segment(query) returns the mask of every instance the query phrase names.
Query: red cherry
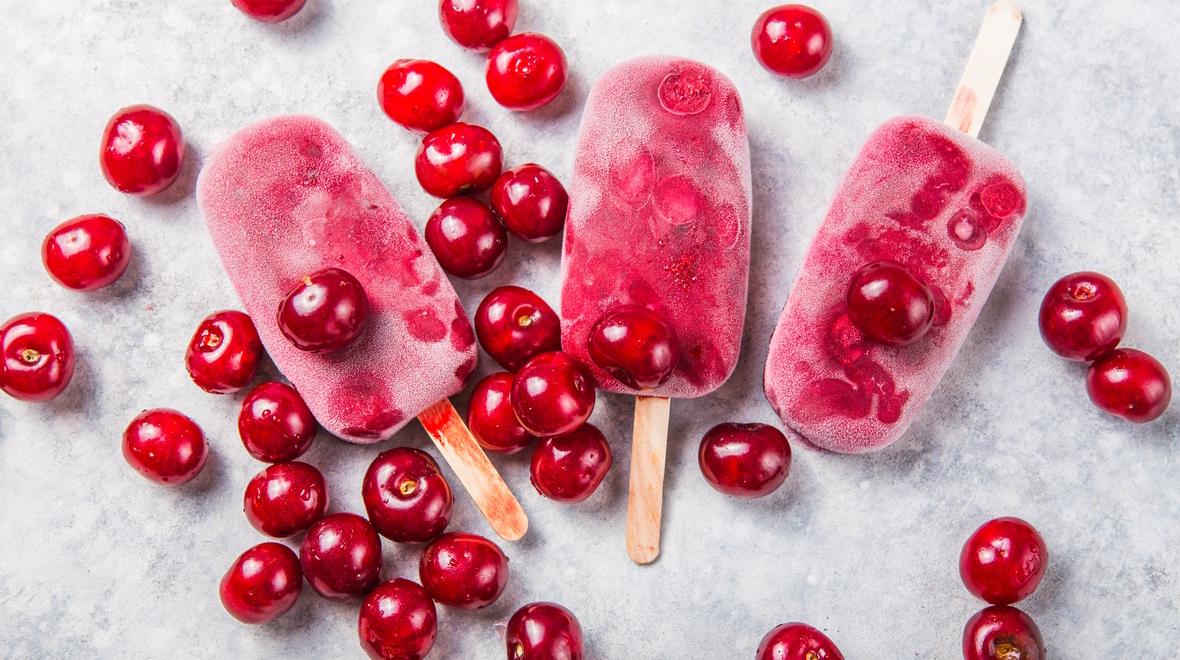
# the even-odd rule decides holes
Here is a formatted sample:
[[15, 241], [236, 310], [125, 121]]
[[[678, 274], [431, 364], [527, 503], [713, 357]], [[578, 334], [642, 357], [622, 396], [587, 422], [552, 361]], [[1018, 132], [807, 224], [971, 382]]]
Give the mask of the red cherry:
[[711, 428], [702, 438], [698, 455], [699, 466], [707, 482], [719, 492], [742, 498], [755, 498], [767, 495], [779, 488], [788, 476], [791, 464], [791, 450], [786, 436], [775, 427], [763, 424], [722, 423]]
[[679, 362], [680, 350], [674, 330], [660, 314], [641, 306], [627, 305], [615, 309], [603, 315], [592, 328], [588, 340], [588, 351], [592, 361], [599, 367], [628, 387], [639, 390], [656, 388], [668, 380]]
[[447, 606], [470, 610], [481, 609], [494, 603], [504, 591], [509, 577], [508, 559], [495, 543], [479, 535], [457, 532], [450, 532], [442, 535], [427, 547], [420, 560], [419, 568], [421, 583], [435, 601]]
[[804, 623], [792, 622], [779, 625], [771, 630], [763, 637], [756, 654], [757, 660], [843, 660], [843, 656], [832, 641], [818, 629]]
[[328, 502], [327, 488], [324, 478], [318, 469], [303, 462], [286, 462], [271, 465], [255, 475], [248, 484], [244, 496], [244, 511], [247, 519], [254, 528], [266, 535], [279, 538], [288, 537], [307, 529], [324, 515]]
[[560, 350], [560, 320], [552, 308], [534, 292], [517, 286], [503, 286], [492, 290], [481, 302], [475, 314], [475, 330], [481, 346], [497, 362], [509, 371], [516, 371], [532, 358], [542, 353]]
[[756, 21], [750, 38], [754, 53], [761, 65], [769, 71], [791, 78], [806, 78], [818, 72], [826, 63], [831, 55], [833, 40], [830, 26], [823, 14], [807, 6], [789, 3], [766, 11]]
[[120, 109], [107, 124], [102, 139], [100, 162], [104, 176], [111, 185], [122, 192], [135, 195], [153, 195], [169, 187], [179, 175], [185, 147], [180, 127], [172, 117], [164, 111], [149, 105], [136, 105]]
[[378, 100], [386, 114], [395, 122], [412, 131], [426, 133], [449, 125], [457, 121], [464, 108], [464, 93], [460, 81], [446, 68], [430, 60], [400, 59], [389, 66], [379, 80], [377, 91]]
[[177, 411], [169, 409], [155, 409], [144, 411], [132, 420], [124, 432], [122, 446], [123, 455], [129, 465], [147, 479], [165, 485], [181, 485], [195, 478], [204, 466], [208, 456], [208, 449], [204, 434], [198, 425], [190, 418]]
[[365, 507], [372, 524], [379, 533], [393, 541], [405, 543], [429, 541], [443, 532], [449, 523], [453, 502], [453, 492], [435, 460], [425, 452], [411, 447], [395, 447], [379, 454], [370, 465], [363, 479], [362, 492]]
[[507, 656], [510, 660], [582, 660], [585, 656], [583, 634], [580, 624], [572, 612], [557, 603], [547, 602], [535, 602], [527, 604], [516, 611], [508, 621], [505, 637]]
[[295, 15], [304, 7], [306, 0], [231, 0], [232, 4], [244, 14], [258, 21], [266, 23], [277, 23], [288, 19]]
[[891, 261], [878, 261], [866, 265], [853, 276], [847, 295], [848, 316], [855, 325], [871, 339], [883, 344], [900, 347], [913, 343], [925, 335], [934, 324], [935, 304], [931, 290], [902, 265]]
[[516, 453], [531, 443], [536, 438], [524, 429], [516, 418], [511, 406], [510, 396], [514, 375], [504, 372], [498, 372], [489, 375], [480, 381], [473, 390], [470, 401], [467, 422], [469, 428], [481, 447], [490, 452], [505, 454]]
[[45, 238], [42, 245], [42, 259], [45, 267], [53, 279], [63, 286], [80, 291], [91, 291], [110, 285], [121, 277], [126, 270], [131, 256], [131, 246], [123, 225], [118, 221], [104, 214], [79, 215], [58, 225]]
[[249, 549], [239, 556], [224, 575], [220, 583], [219, 593], [223, 606], [235, 619], [248, 624], [263, 624], [274, 620], [289, 611], [297, 601], [302, 589], [303, 577], [298, 558], [290, 548], [276, 542], [265, 542]]
[[431, 132], [425, 136], [417, 152], [415, 163], [415, 172], [419, 182], [426, 192], [437, 197], [450, 198], [462, 193], [486, 189], [492, 186], [501, 173], [502, 165], [502, 151], [500, 143], [490, 131], [479, 126], [463, 123], [456, 123]]
[[1041, 306], [1039, 316], [1041, 335], [1048, 346], [1056, 353], [1070, 360], [1093, 360], [1116, 347], [1126, 331], [1128, 310], [1122, 293], [1114, 281], [1104, 275], [1093, 272], [1079, 272], [1062, 277], [1047, 292]]
[[437, 630], [437, 613], [435, 605], [423, 587], [407, 579], [398, 578], [378, 585], [364, 600], [359, 611], [358, 630], [361, 647], [369, 657], [375, 660], [421, 660], [427, 656], [435, 641]]
[[534, 357], [519, 370], [514, 381], [510, 397], [513, 409], [521, 425], [532, 434], [543, 437], [559, 435], [571, 432], [586, 422], [593, 410], [596, 396], [593, 381], [582, 365], [564, 352], [549, 352]]
[[263, 353], [263, 347], [256, 329], [250, 317], [241, 311], [225, 310], [213, 313], [203, 319], [191, 339], [186, 352], [186, 365], [191, 378], [200, 387], [207, 392], [220, 394], [233, 393], [248, 385], [255, 375]]
[[488, 206], [470, 197], [460, 197], [444, 201], [429, 217], [424, 232], [427, 243], [445, 271], [453, 275], [466, 279], [478, 279], [490, 273], [502, 262], [507, 246], [507, 232]]
[[327, 268], [306, 276], [288, 293], [279, 306], [277, 320], [280, 331], [296, 347], [305, 351], [321, 353], [339, 350], [353, 343], [362, 333], [369, 311], [368, 299], [362, 286], [350, 273], [338, 268]]
[[528, 111], [544, 106], [555, 98], [565, 85], [567, 64], [564, 53], [557, 43], [548, 37], [537, 33], [522, 33], [507, 38], [497, 44], [489, 54], [486, 71], [486, 82], [490, 92], [497, 102], [507, 108], [518, 111]]
[[308, 582], [319, 595], [329, 600], [343, 601], [366, 594], [378, 584], [382, 563], [381, 540], [373, 527], [366, 519], [351, 513], [335, 513], [327, 516], [314, 523], [303, 540], [300, 551], [301, 566]]
[[569, 433], [543, 439], [534, 451], [530, 466], [531, 482], [540, 494], [554, 500], [573, 503], [585, 500], [595, 492], [604, 479], [613, 463], [611, 447], [599, 429], [587, 423]]
[[964, 545], [960, 555], [959, 568], [963, 583], [972, 594], [994, 605], [1008, 605], [1024, 599], [1035, 591], [1044, 575], [1049, 559], [1047, 548], [1039, 533], [1028, 523], [1018, 518], [1003, 517], [986, 522], [974, 532]]
[[562, 230], [568, 206], [568, 194], [558, 179], [549, 171], [538, 165], [530, 163], [503, 172], [491, 188], [491, 204], [510, 232], [520, 238], [530, 242], [542, 242], [558, 234]]
[[59, 396], [71, 382], [75, 368], [75, 352], [71, 334], [63, 323], [51, 314], [31, 312], [11, 317], [0, 329], [0, 389], [18, 400], [30, 402], [44, 402]]
[[485, 51], [509, 36], [514, 29], [518, 11], [518, 0], [440, 0], [440, 20], [447, 35], [460, 46], [479, 51]]
[[1044, 660], [1045, 653], [1039, 629], [1031, 618], [1019, 609], [1007, 606], [990, 606], [977, 613], [968, 621], [963, 634], [963, 660]]
[[1161, 416], [1169, 406], [1172, 392], [1170, 377], [1164, 366], [1152, 356], [1136, 349], [1116, 349], [1100, 357], [1092, 363], [1087, 375], [1087, 388], [1091, 401], [1102, 410], [1136, 423], [1150, 422]]
[[250, 391], [243, 401], [238, 420], [239, 435], [248, 453], [258, 460], [273, 463], [291, 461], [300, 457], [309, 449], [315, 437], [317, 426], [310, 410], [296, 390], [289, 385], [274, 381], [269, 381], [260, 384]]

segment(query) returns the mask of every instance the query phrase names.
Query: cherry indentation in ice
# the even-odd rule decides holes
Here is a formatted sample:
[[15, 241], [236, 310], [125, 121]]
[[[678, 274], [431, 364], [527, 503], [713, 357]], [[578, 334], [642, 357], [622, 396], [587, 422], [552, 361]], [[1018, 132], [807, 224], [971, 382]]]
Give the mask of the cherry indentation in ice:
[[940, 327], [944, 326], [950, 321], [952, 314], [952, 306], [950, 300], [944, 291], [936, 285], [928, 285], [934, 301], [934, 318], [932, 323], [932, 327]]
[[468, 320], [460, 302], [456, 301], [455, 306], [456, 317], [451, 321], [451, 339], [453, 347], [459, 351], [466, 351], [475, 341], [475, 334], [470, 322]]
[[655, 210], [662, 219], [671, 224], [677, 226], [688, 225], [695, 221], [704, 203], [703, 196], [689, 175], [675, 175], [664, 178], [657, 183], [653, 194]]
[[966, 251], [976, 251], [983, 247], [988, 237], [987, 230], [977, 212], [970, 209], [963, 209], [951, 216], [947, 226], [948, 235], [959, 248]]
[[665, 110], [676, 115], [693, 115], [701, 112], [710, 104], [712, 82], [710, 74], [705, 68], [695, 67], [684, 67], [665, 76], [659, 85], [658, 96], [661, 104]]
[[308, 141], [299, 147], [299, 153], [308, 158], [315, 159], [321, 158], [323, 154], [321, 146], [314, 142]]
[[911, 200], [911, 211], [917, 218], [924, 221], [934, 219], [941, 211], [944, 204], [944, 195], [929, 184], [921, 190], [914, 194]]
[[679, 369], [689, 381], [695, 384], [722, 381], [727, 373], [727, 368], [718, 348], [711, 342], [705, 342], [691, 347], [682, 353], [682, 362]]
[[737, 211], [733, 205], [727, 204], [716, 210], [716, 222], [712, 224], [717, 244], [725, 249], [737, 244], [741, 229]]
[[343, 384], [338, 386], [330, 397], [334, 404], [331, 408], [346, 411], [348, 419], [360, 419], [359, 423], [344, 428], [342, 433], [351, 437], [370, 439], [380, 438], [406, 418], [405, 414], [391, 404], [387, 386], [379, 377], [371, 373], [359, 373], [345, 377]]
[[477, 358], [470, 358], [457, 367], [455, 371], [456, 378], [460, 381], [466, 383], [477, 366]]
[[983, 208], [989, 215], [998, 220], [1004, 220], [1018, 213], [1024, 205], [1024, 199], [1018, 189], [1008, 181], [1002, 181], [985, 186], [979, 193], [980, 202]]
[[834, 378], [827, 378], [809, 382], [799, 400], [801, 404], [798, 414], [803, 421], [821, 420], [833, 417], [842, 417], [857, 419], [867, 417], [871, 409], [871, 398], [853, 384], [843, 380]]
[[431, 307], [420, 307], [406, 312], [404, 317], [407, 324], [410, 335], [421, 341], [433, 343], [440, 341], [447, 336], [447, 327]]
[[830, 355], [839, 363], [846, 366], [851, 365], [865, 356], [867, 351], [867, 346], [863, 332], [853, 324], [847, 314], [840, 314], [830, 325], [827, 337], [827, 347]]
[[655, 167], [653, 155], [648, 150], [644, 149], [626, 161], [614, 160], [611, 164], [609, 170], [610, 191], [614, 197], [627, 205], [634, 206], [642, 206], [650, 196]]
[[944, 166], [934, 178], [952, 191], [957, 191], [962, 189], [968, 181], [971, 169], [971, 164], [965, 153], [952, 141], [944, 137], [932, 134], [929, 138], [931, 144], [943, 162]]

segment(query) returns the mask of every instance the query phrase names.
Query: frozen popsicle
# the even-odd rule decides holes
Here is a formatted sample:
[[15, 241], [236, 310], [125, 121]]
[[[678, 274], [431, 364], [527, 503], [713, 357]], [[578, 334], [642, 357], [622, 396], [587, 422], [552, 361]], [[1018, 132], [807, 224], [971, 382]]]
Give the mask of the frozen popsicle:
[[[766, 397], [787, 425], [815, 447], [846, 453], [874, 451], [894, 442], [903, 434], [944, 375], [979, 314], [1005, 262], [1022, 223], [1026, 204], [1024, 181], [1012, 163], [998, 151], [975, 139], [1022, 21], [1020, 11], [1007, 2], [998, 2], [989, 12], [945, 122], [917, 116], [891, 118], [871, 135], [838, 188], [828, 214], [812, 243], [771, 340], [764, 381]], [[929, 291], [908, 299], [927, 298], [929, 311], [915, 336], [897, 337], [881, 331], [881, 318], [865, 314], [867, 299], [890, 287], [906, 287], [905, 275], [887, 279], [859, 278], [869, 264], [908, 273]], [[908, 306], [899, 304], [885, 310], [891, 314]]]
[[[386, 439], [417, 415], [498, 533], [508, 538], [522, 536], [527, 524], [523, 511], [446, 399], [461, 389], [478, 363], [474, 333], [453, 288], [407, 216], [377, 177], [362, 164], [345, 140], [326, 123], [311, 117], [290, 116], [266, 120], [245, 128], [218, 147], [201, 172], [197, 193], [211, 236], [233, 284], [277, 367], [296, 387], [319, 422], [331, 433], [351, 442], [372, 443]], [[335, 353], [313, 353], [295, 347], [280, 331], [276, 313], [285, 295], [306, 275], [330, 267], [342, 269], [361, 282], [371, 310], [363, 334], [350, 347]]]
[[[669, 398], [695, 398], [713, 391], [728, 378], [737, 362], [745, 314], [749, 263], [751, 186], [748, 143], [741, 101], [735, 87], [723, 74], [701, 63], [681, 58], [653, 56], [628, 61], [605, 72], [592, 89], [584, 112], [575, 159], [564, 240], [561, 305], [563, 348], [586, 364], [602, 389], [638, 395], [628, 519], [628, 550], [635, 561], [647, 563], [657, 556]], [[664, 384], [648, 390], [632, 389], [599, 368], [589, 356], [588, 334], [603, 315], [628, 304], [655, 310], [673, 327], [680, 345], [680, 361]]]

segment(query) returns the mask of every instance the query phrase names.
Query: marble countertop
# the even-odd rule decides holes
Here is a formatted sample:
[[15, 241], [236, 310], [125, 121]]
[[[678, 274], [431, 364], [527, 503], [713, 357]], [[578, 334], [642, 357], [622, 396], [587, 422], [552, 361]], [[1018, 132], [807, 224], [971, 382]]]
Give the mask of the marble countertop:
[[[1083, 367], [1055, 358], [1037, 336], [1036, 311], [1043, 293], [1060, 274], [1098, 269], [1122, 284], [1132, 313], [1126, 344], [1152, 352], [1180, 376], [1180, 229], [1180, 80], [1177, 2], [1026, 0], [1026, 24], [981, 137], [1014, 159], [1028, 181], [1031, 211], [1007, 267], [956, 363], [906, 437], [878, 454], [838, 457], [797, 447], [791, 477], [775, 495], [748, 503], [711, 491], [696, 466], [697, 442], [720, 420], [776, 422], [760, 386], [769, 335], [837, 181], [872, 128], [892, 115], [916, 112], [942, 117], [985, 11], [984, 1], [818, 2], [837, 33], [836, 55], [822, 74], [801, 83], [776, 79], [756, 66], [748, 34], [766, 0], [523, 2], [518, 29], [547, 32], [566, 48], [573, 79], [559, 100], [538, 112], [518, 116], [495, 105], [482, 82], [482, 60], [447, 41], [428, 0], [312, 0], [298, 18], [277, 27], [249, 22], [224, 0], [0, 1], [0, 56], [5, 76], [0, 101], [0, 318], [33, 309], [55, 313], [70, 326], [79, 348], [77, 379], [60, 399], [36, 406], [0, 396], [0, 657], [357, 657], [356, 604], [329, 604], [307, 590], [291, 614], [264, 628], [241, 626], [224, 613], [217, 597], [218, 579], [240, 551], [262, 540], [241, 515], [242, 488], [260, 466], [240, 448], [234, 421], [240, 396], [206, 396], [189, 381], [181, 355], [197, 320], [210, 311], [238, 305], [207, 235], [192, 192], [196, 174], [210, 147], [250, 121], [278, 113], [315, 113], [341, 130], [420, 224], [436, 204], [412, 178], [415, 138], [384, 118], [373, 96], [380, 71], [398, 57], [434, 58], [460, 75], [469, 96], [468, 120], [489, 126], [504, 142], [507, 162], [537, 161], [567, 177], [581, 108], [590, 85], [606, 67], [637, 54], [665, 53], [696, 57], [728, 73], [744, 96], [753, 158], [755, 251], [741, 365], [727, 384], [709, 397], [672, 406], [663, 556], [652, 567], [633, 566], [623, 547], [631, 401], [601, 394], [593, 419], [615, 443], [617, 463], [600, 492], [578, 507], [544, 501], [528, 484], [527, 455], [496, 460], [532, 518], [526, 540], [504, 546], [513, 563], [509, 587], [495, 607], [474, 613], [441, 609], [437, 658], [503, 658], [499, 624], [527, 600], [557, 600], [579, 615], [593, 658], [749, 658], [766, 630], [786, 620], [804, 620], [826, 631], [850, 658], [956, 658], [964, 622], [981, 606], [960, 584], [956, 562], [961, 543], [978, 524], [996, 515], [1020, 515], [1040, 528], [1052, 553], [1047, 578], [1022, 607], [1038, 622], [1052, 658], [1166, 658], [1180, 647], [1180, 404], [1152, 425], [1134, 426], [1104, 415], [1086, 401]], [[155, 103], [178, 117], [191, 152], [179, 183], [157, 199], [126, 198], [105, 184], [95, 160], [102, 126], [117, 107], [139, 102]], [[110, 290], [82, 296], [52, 284], [40, 264], [39, 243], [52, 225], [82, 212], [107, 212], [127, 224], [136, 252], [129, 274]], [[172, 491], [153, 486], [128, 469], [119, 452], [120, 431], [141, 408], [180, 408], [204, 426], [214, 451], [200, 478]], [[424, 432], [414, 424], [379, 446], [353, 446], [323, 436], [306, 458], [326, 472], [335, 510], [361, 511], [360, 478], [375, 453], [394, 444], [429, 446]], [[559, 246], [512, 244], [505, 264], [487, 279], [456, 284], [469, 311], [495, 285], [518, 282], [557, 302]], [[386, 575], [416, 576], [417, 549], [385, 544]], [[467, 497], [457, 496], [453, 528], [492, 534]]]

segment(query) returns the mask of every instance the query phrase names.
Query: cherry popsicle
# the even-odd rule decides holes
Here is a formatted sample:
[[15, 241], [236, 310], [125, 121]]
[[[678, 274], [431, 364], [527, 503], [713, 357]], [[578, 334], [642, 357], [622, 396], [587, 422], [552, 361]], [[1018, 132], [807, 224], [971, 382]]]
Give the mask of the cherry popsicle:
[[765, 394], [786, 425], [812, 445], [835, 452], [854, 453], [878, 450], [901, 437], [949, 367], [991, 292], [1022, 224], [1026, 203], [1024, 182], [1013, 164], [999, 152], [976, 139], [1022, 22], [1021, 11], [1006, 0], [999, 1], [988, 12], [946, 118], [941, 124], [926, 117], [907, 116], [891, 119], [872, 134], [843, 180], [810, 249], [771, 339], [764, 380]]
[[[737, 363], [745, 314], [749, 265], [751, 188], [749, 150], [741, 100], [735, 87], [723, 74], [697, 61], [653, 55], [632, 60], [608, 69], [591, 90], [583, 116], [573, 172], [563, 250], [561, 308], [563, 349], [585, 363], [601, 389], [636, 395], [627, 527], [627, 550], [633, 560], [644, 565], [658, 556], [670, 398], [694, 398], [710, 393], [727, 380]], [[650, 310], [667, 322], [677, 335], [680, 358], [669, 378], [660, 385], [642, 390], [630, 387], [601, 369], [589, 355], [589, 335], [601, 318], [629, 305]]]
[[[379, 179], [360, 161], [347, 142], [325, 122], [305, 115], [267, 119], [241, 130], [216, 149], [199, 176], [198, 201], [221, 259], [272, 360], [301, 393], [317, 420], [330, 432], [352, 443], [372, 443], [387, 439], [416, 415], [498, 535], [511, 541], [521, 538], [527, 529], [527, 516], [447, 398], [462, 388], [478, 363], [474, 333], [453, 288], [411, 222]], [[345, 270], [363, 286], [370, 310], [361, 337], [345, 349], [325, 354], [300, 350], [281, 333], [277, 316], [280, 303], [291, 289], [310, 274], [328, 267]]]

